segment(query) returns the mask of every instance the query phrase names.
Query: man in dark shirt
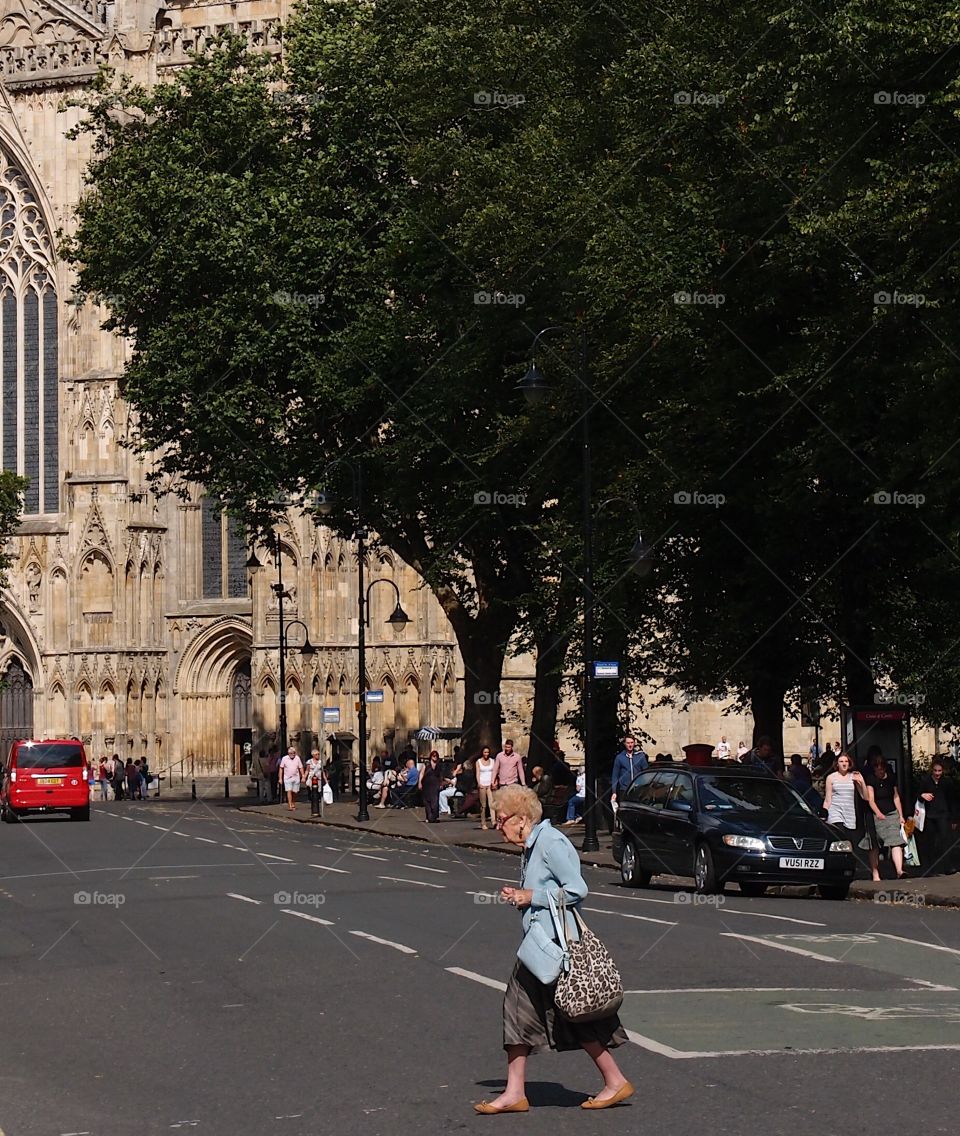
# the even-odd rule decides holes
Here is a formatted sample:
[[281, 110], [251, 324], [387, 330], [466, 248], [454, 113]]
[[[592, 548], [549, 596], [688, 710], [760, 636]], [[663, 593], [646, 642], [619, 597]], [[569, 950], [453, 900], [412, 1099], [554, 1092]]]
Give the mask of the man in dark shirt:
[[919, 785], [919, 797], [925, 805], [925, 819], [922, 833], [920, 858], [924, 876], [941, 873], [954, 874], [956, 870], [952, 863], [954, 848], [957, 811], [952, 784], [945, 779], [943, 762], [935, 758], [929, 772], [921, 777]]

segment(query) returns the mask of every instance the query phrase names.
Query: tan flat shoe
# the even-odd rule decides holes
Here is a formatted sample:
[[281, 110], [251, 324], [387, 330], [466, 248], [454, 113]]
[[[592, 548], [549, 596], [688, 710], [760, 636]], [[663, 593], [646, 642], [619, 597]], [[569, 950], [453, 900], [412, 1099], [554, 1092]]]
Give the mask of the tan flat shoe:
[[528, 1099], [524, 1098], [519, 1101], [511, 1105], [501, 1107], [497, 1107], [486, 1101], [480, 1102], [474, 1105], [474, 1109], [477, 1114], [490, 1115], [502, 1113], [523, 1113], [529, 1111]]
[[605, 1109], [617, 1105], [633, 1095], [636, 1091], [633, 1085], [629, 1082], [625, 1082], [623, 1086], [609, 1099], [599, 1100], [595, 1098], [591, 1098], [581, 1103], [581, 1108], [590, 1110], [601, 1109]]

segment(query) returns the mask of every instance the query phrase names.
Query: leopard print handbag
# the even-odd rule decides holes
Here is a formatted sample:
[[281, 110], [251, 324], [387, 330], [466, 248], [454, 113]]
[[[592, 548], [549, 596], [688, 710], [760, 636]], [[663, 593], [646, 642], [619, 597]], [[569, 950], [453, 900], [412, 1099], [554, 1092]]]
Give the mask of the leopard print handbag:
[[608, 1017], [616, 1013], [623, 1002], [624, 993], [621, 977], [615, 962], [601, 941], [588, 927], [578, 911], [574, 908], [572, 913], [579, 929], [580, 941], [570, 941], [566, 934], [565, 905], [561, 904], [559, 921], [564, 930], [567, 965], [561, 972], [555, 989], [554, 1001], [557, 1011], [567, 1020], [574, 1023], [585, 1023]]

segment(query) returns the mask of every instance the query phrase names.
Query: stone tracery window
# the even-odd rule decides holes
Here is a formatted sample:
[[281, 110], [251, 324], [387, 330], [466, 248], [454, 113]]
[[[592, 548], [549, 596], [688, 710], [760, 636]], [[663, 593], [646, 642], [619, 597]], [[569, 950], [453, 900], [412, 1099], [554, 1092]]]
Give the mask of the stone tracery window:
[[3, 467], [27, 476], [29, 483], [25, 496], [25, 513], [55, 512], [59, 510], [58, 316], [53, 245], [36, 196], [26, 176], [0, 145], [0, 446]]

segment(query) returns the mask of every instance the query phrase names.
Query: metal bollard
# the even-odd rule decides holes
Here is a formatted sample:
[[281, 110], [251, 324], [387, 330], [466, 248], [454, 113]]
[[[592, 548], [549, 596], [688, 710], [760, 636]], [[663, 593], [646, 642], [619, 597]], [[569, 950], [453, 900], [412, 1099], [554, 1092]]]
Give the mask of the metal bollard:
[[224, 799], [230, 799], [230, 794], [229, 777], [225, 777], [224, 786]]
[[197, 800], [196, 785], [195, 779], [191, 781], [191, 797], [193, 800]]

